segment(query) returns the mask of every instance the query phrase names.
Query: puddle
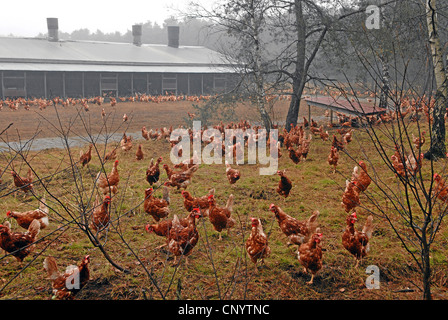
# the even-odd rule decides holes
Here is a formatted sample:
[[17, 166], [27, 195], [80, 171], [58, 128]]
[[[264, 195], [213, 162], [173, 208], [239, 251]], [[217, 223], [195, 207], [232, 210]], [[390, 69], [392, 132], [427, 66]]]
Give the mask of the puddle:
[[[66, 149], [66, 143], [65, 139], [58, 137], [50, 137], [48, 138], [36, 138], [29, 140], [25, 140], [18, 142], [11, 142], [7, 143], [3, 142], [0, 142], [0, 152], [9, 151], [11, 147], [14, 150], [19, 150], [23, 147], [23, 150], [38, 151], [49, 149]], [[98, 144], [111, 143], [120, 141], [123, 135], [122, 133], [117, 133], [113, 134], [104, 134], [94, 135], [93, 138], [94, 142]], [[91, 137], [68, 137], [68, 144], [70, 148], [76, 147], [80, 147], [91, 143]], [[141, 132], [136, 132], [134, 133], [125, 133], [129, 136], [131, 136], [134, 140], [141, 139]]]

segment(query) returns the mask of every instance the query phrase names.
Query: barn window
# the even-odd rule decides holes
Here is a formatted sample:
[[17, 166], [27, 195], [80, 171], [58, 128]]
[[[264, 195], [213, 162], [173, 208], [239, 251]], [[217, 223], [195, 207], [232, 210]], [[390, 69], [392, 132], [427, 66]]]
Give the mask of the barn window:
[[101, 94], [104, 96], [114, 96], [116, 97], [118, 93], [118, 75], [115, 73], [101, 73]]
[[172, 94], [177, 94], [177, 75], [175, 74], [163, 74], [162, 79], [162, 94], [167, 94], [165, 93]]
[[227, 79], [225, 75], [215, 74], [214, 77], [214, 85], [213, 83], [214, 92], [221, 92], [225, 91], [226, 87], [226, 81]]
[[2, 84], [4, 95], [12, 97], [21, 96], [26, 96], [26, 76], [25, 72], [21, 71], [5, 71], [3, 73]]

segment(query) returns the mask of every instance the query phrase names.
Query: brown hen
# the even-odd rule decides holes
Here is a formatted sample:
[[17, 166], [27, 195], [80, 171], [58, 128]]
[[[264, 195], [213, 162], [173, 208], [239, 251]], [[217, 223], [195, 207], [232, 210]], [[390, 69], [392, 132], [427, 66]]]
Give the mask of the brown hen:
[[209, 219], [215, 231], [219, 232], [219, 239], [217, 240], [222, 240], [222, 236], [221, 233], [223, 229], [227, 229], [228, 236], [230, 231], [229, 229], [234, 226], [235, 220], [231, 216], [233, 205], [234, 197], [232, 193], [228, 199], [225, 207], [220, 207], [216, 206], [216, 202], [213, 194], [208, 196], [209, 208]]
[[67, 267], [64, 273], [60, 273], [58, 269], [57, 263], [54, 257], [46, 257], [43, 264], [44, 268], [47, 272], [49, 278], [52, 283], [53, 294], [52, 299], [63, 300], [73, 300], [75, 296], [88, 282], [90, 278], [89, 264], [90, 262], [90, 256], [86, 255], [78, 266], [71, 265]]
[[290, 191], [292, 188], [292, 183], [290, 179], [286, 176], [286, 170], [277, 171], [277, 175], [281, 176], [280, 177], [280, 179], [277, 189], [276, 187], [276, 191], [279, 195], [285, 197], [283, 198], [287, 198], [289, 195]]
[[13, 176], [14, 186], [20, 189], [27, 195], [28, 191], [32, 191], [34, 186], [33, 185], [33, 180], [34, 176], [32, 171], [29, 167], [28, 172], [26, 178], [24, 177], [19, 176], [15, 171], [11, 171], [11, 175]]
[[23, 212], [12, 211], [8, 211], [5, 215], [9, 218], [14, 218], [18, 224], [20, 226], [25, 229], [28, 229], [30, 225], [33, 220], [38, 220], [40, 224], [40, 229], [43, 229], [48, 226], [49, 222], [48, 217], [49, 210], [44, 197], [40, 201], [39, 208]]
[[169, 192], [168, 188], [164, 187], [163, 192], [163, 199], [157, 198], [154, 197], [154, 193], [153, 188], [149, 187], [151, 188], [146, 189], [145, 192], [144, 208], [145, 212], [149, 214], [153, 217], [156, 222], [168, 216], [170, 212], [169, 203]]
[[268, 239], [265, 233], [264, 233], [262, 224], [260, 219], [255, 218], [251, 218], [251, 233], [246, 241], [245, 246], [247, 252], [251, 260], [255, 266], [255, 271], [258, 272], [257, 263], [260, 260], [263, 265], [264, 263], [264, 258], [266, 258], [270, 255], [271, 251], [268, 243]]
[[210, 189], [208, 194], [200, 197], [193, 197], [188, 191], [184, 190], [181, 192], [182, 196], [184, 199], [183, 203], [186, 210], [189, 212], [195, 208], [200, 208], [202, 216], [206, 217], [208, 216], [209, 206], [208, 197], [213, 194], [214, 194], [215, 189], [213, 188], [214, 189]]
[[309, 239], [308, 241], [300, 245], [297, 254], [298, 259], [304, 268], [305, 273], [311, 272], [311, 280], [306, 284], [313, 284], [314, 277], [318, 271], [322, 268], [322, 249], [320, 245], [320, 242], [322, 238], [322, 233], [314, 233]]
[[345, 231], [342, 236], [342, 243], [345, 249], [351, 253], [355, 257], [356, 261], [355, 267], [358, 267], [360, 260], [367, 255], [370, 249], [369, 242], [372, 235], [373, 229], [373, 215], [368, 216], [365, 224], [361, 232], [356, 231], [354, 227], [357, 220], [356, 212], [354, 212], [346, 217], [346, 221], [347, 225]]
[[146, 180], [151, 186], [159, 181], [160, 173], [160, 168], [159, 166], [161, 162], [163, 159], [164, 158], [160, 157], [156, 160], [156, 162], [155, 164], [152, 158], [149, 166], [146, 171]]
[[28, 230], [25, 232], [13, 232], [11, 231], [9, 222], [2, 225], [0, 225], [0, 247], [7, 252], [11, 254], [21, 263], [25, 257], [26, 257], [34, 250], [35, 246], [34, 242], [37, 240], [37, 236], [40, 231], [40, 224], [38, 220], [33, 220], [30, 224]]
[[170, 252], [174, 254], [175, 258], [174, 264], [175, 263], [178, 256], [186, 256], [186, 264], [188, 264], [188, 257], [197, 243], [199, 239], [199, 233], [196, 227], [196, 219], [201, 218], [200, 209], [196, 208], [191, 211], [188, 217], [188, 224], [186, 227], [182, 226], [179, 219], [177, 215], [174, 215], [171, 228], [169, 234], [167, 241], [168, 248]]
[[307, 241], [312, 232], [316, 229], [317, 225], [317, 219], [320, 213], [316, 210], [307, 220], [301, 221], [287, 214], [278, 206], [274, 204], [270, 204], [269, 210], [273, 212], [281, 230], [288, 238], [288, 244], [294, 244], [299, 245]]

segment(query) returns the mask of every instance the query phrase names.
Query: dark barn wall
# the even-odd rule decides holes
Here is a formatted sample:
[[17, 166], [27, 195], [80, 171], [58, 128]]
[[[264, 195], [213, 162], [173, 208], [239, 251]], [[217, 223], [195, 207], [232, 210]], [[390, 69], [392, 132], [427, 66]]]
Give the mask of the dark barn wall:
[[203, 93], [206, 94], [213, 92], [214, 86], [213, 88], [214, 82], [214, 75], [212, 74], [205, 74], [203, 77]]
[[46, 96], [49, 98], [59, 97], [63, 97], [65, 96], [64, 87], [64, 77], [63, 72], [48, 72], [46, 76], [47, 90]]
[[83, 73], [81, 72], [66, 72], [65, 75], [65, 94], [67, 97], [78, 98], [82, 98], [83, 96]]
[[26, 75], [26, 93], [28, 97], [39, 98], [44, 98], [45, 96], [45, 76], [44, 72], [27, 72]]
[[162, 93], [162, 73], [150, 73], [149, 76], [149, 90], [148, 94], [154, 95], [158, 95]]
[[121, 96], [129, 96], [133, 95], [132, 88], [132, 74], [130, 73], [121, 73], [119, 74], [118, 75], [118, 95]]
[[189, 81], [190, 79], [190, 94], [193, 95], [199, 95], [203, 94], [202, 81], [203, 78], [201, 74], [190, 74]]
[[71, 72], [1, 71], [4, 86], [0, 85], [0, 97], [16, 97], [21, 96], [29, 98], [43, 98], [66, 97], [77, 98], [102, 96], [129, 96], [138, 94], [163, 95], [167, 93], [179, 95], [205, 95], [223, 92], [235, 83], [236, 76], [231, 74], [159, 73], [139, 73], [89, 72]]
[[91, 72], [87, 72], [85, 73], [84, 74], [84, 91], [85, 97], [90, 97], [99, 96], [100, 94], [100, 73]]
[[133, 76], [133, 85], [134, 93], [143, 94], [147, 93], [147, 88], [148, 90], [147, 83], [147, 74], [145, 73], [134, 73]]
[[177, 79], [177, 94], [181, 95], [185, 95], [189, 94], [189, 75], [187, 74], [178, 74]]

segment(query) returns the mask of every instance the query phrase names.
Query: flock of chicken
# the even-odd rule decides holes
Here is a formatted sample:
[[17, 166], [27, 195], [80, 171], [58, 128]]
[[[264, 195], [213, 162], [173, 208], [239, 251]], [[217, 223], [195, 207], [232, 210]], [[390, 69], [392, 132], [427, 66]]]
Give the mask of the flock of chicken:
[[[178, 95], [166, 93], [164, 94], [154, 95], [143, 93], [137, 93], [130, 96], [114, 97], [111, 93], [103, 96], [96, 96], [88, 98], [70, 98], [72, 97], [63, 98], [58, 96], [50, 99], [42, 98], [22, 98], [24, 97], [0, 99], [0, 111], [5, 107], [15, 111], [22, 107], [23, 109], [28, 111], [35, 107], [42, 111], [43, 110], [50, 106], [59, 106], [66, 107], [78, 105], [82, 106], [86, 111], [90, 111], [90, 105], [96, 105], [101, 106], [105, 105], [106, 95], [110, 106], [116, 106], [118, 102], [133, 102], [154, 103], [158, 103], [180, 101], [198, 102], [208, 100], [213, 96], [209, 95]], [[290, 99], [290, 95], [268, 95], [265, 100], [269, 102], [274, 99]]]
[[[188, 259], [199, 239], [199, 233], [196, 226], [197, 220], [207, 218], [222, 242], [222, 230], [229, 231], [236, 224], [232, 215], [234, 196], [230, 195], [225, 205], [217, 205], [214, 189], [210, 189], [207, 194], [196, 198], [187, 190], [198, 167], [194, 155], [190, 159], [171, 168], [168, 164], [162, 164], [163, 158], [152, 159], [146, 171], [146, 180], [150, 186], [145, 191], [143, 206], [145, 212], [153, 217], [155, 223], [150, 223], [145, 226], [146, 231], [165, 238], [167, 247], [177, 261], [177, 257], [184, 256], [187, 264]], [[288, 239], [288, 244], [297, 245], [297, 256], [305, 271], [311, 274], [311, 280], [307, 283], [312, 285], [315, 274], [322, 268], [322, 249], [320, 244], [323, 235], [318, 225], [319, 210], [314, 211], [308, 219], [301, 221], [285, 213], [280, 206], [271, 203], [269, 210], [274, 214], [280, 229]], [[355, 257], [357, 267], [360, 260], [368, 254], [373, 228], [373, 216], [368, 216], [362, 230], [358, 231], [354, 227], [358, 219], [355, 208], [360, 205], [359, 196], [367, 189], [371, 182], [365, 162], [361, 161], [353, 170], [351, 180], [346, 180], [346, 187], [340, 204], [347, 214], [345, 231], [342, 235], [342, 243], [345, 249]], [[0, 247], [12, 255], [20, 262], [32, 252], [40, 230], [48, 226], [48, 216], [49, 210], [43, 197], [38, 209], [25, 212], [8, 211], [7, 217], [15, 219], [20, 227], [25, 228], [26, 232], [12, 231], [8, 220], [0, 226]], [[99, 172], [96, 177], [96, 185], [103, 197], [96, 198], [88, 227], [97, 235], [109, 226], [110, 220], [110, 205], [114, 195], [118, 192], [119, 179], [117, 152], [119, 148], [115, 148], [104, 157], [104, 162], [115, 159], [110, 173]], [[77, 266], [69, 266], [64, 273], [59, 272], [54, 258], [48, 256], [43, 263], [52, 282], [54, 298], [61, 299], [73, 299], [75, 295], [89, 280], [89, 266], [90, 258], [87, 254]], [[278, 140], [278, 157], [282, 157], [281, 146], [287, 151], [291, 160], [296, 164], [307, 159], [313, 135], [318, 135], [324, 141], [328, 141], [329, 133], [312, 120], [310, 124], [305, 117], [303, 123], [281, 133]], [[269, 256], [271, 252], [267, 235], [263, 231], [262, 220], [250, 216], [251, 232], [245, 243], [247, 253], [258, 272], [257, 264]], [[336, 171], [340, 152], [352, 141], [353, 129], [350, 124], [351, 120], [340, 114], [339, 139], [334, 133], [328, 158], [328, 164]], [[411, 154], [404, 160], [397, 145], [395, 154], [391, 158], [398, 175], [409, 173], [414, 175], [422, 165], [422, 158], [414, 159]], [[188, 213], [184, 218], [175, 214], [170, 219], [170, 187], [182, 189], [183, 205]], [[33, 189], [33, 173], [30, 167], [26, 177], [21, 177], [13, 169], [11, 173], [16, 187], [26, 193]], [[275, 192], [287, 199], [292, 188], [292, 181], [288, 178], [286, 170], [278, 170], [279, 181]], [[169, 139], [173, 127], [147, 131], [143, 126], [142, 137], [147, 140]], [[448, 188], [441, 177], [436, 174], [434, 178], [439, 199], [448, 199]], [[230, 184], [236, 184], [241, 177], [240, 171], [226, 163], [225, 173]], [[91, 161], [93, 144], [85, 151], [80, 151], [79, 162], [84, 168]], [[132, 138], [124, 134], [119, 146], [123, 152], [129, 152], [133, 145]], [[252, 128], [246, 120], [236, 124], [231, 123], [225, 127], [222, 123], [214, 127], [222, 131], [226, 128]], [[79, 274], [81, 286], [77, 288], [66, 288], [66, 279], [75, 274]], [[415, 148], [420, 149], [424, 141], [424, 132], [420, 137], [413, 137]], [[138, 161], [145, 159], [140, 143], [134, 156]], [[161, 164], [167, 177], [165, 182], [161, 183]], [[160, 187], [164, 195], [160, 198], [154, 196]], [[231, 149], [235, 151], [235, 144]]]
[[[21, 97], [15, 98], [7, 98], [3, 100], [0, 99], [0, 112], [5, 106], [12, 110], [19, 110], [20, 106], [26, 110], [30, 110], [35, 107], [42, 111], [43, 110], [50, 106], [59, 106], [66, 107], [71, 106], [80, 105], [87, 111], [91, 110], [89, 104], [92, 104], [100, 106], [104, 105], [105, 101], [105, 97], [101, 96], [96, 96], [89, 98], [70, 98], [72, 97], [63, 98], [58, 96], [50, 99], [40, 98], [25, 98]], [[211, 96], [207, 95], [175, 95], [166, 93], [165, 95], [160, 95], [138, 94], [137, 93], [128, 97], [108, 97], [110, 106], [116, 106], [118, 101], [123, 102], [146, 102], [161, 103], [171, 101], [186, 101], [197, 102], [210, 99]]]

